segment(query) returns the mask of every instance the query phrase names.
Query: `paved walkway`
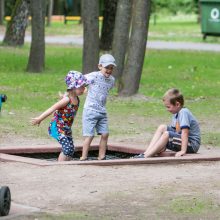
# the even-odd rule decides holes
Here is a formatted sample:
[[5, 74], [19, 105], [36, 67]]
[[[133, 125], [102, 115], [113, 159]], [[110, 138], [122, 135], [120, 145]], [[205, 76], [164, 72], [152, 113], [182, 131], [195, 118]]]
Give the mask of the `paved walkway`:
[[[190, 50], [205, 51], [209, 51], [220, 52], [220, 44], [201, 43], [185, 42], [177, 42], [157, 41], [148, 41], [147, 46], [147, 48], [156, 49], [176, 50]], [[81, 36], [46, 36], [45, 39], [46, 43], [57, 44], [64, 44], [77, 45], [81, 45], [83, 44], [83, 40]], [[25, 42], [31, 42], [31, 36], [26, 36], [25, 38]], [[0, 34], [0, 41], [2, 41], [4, 36]]]

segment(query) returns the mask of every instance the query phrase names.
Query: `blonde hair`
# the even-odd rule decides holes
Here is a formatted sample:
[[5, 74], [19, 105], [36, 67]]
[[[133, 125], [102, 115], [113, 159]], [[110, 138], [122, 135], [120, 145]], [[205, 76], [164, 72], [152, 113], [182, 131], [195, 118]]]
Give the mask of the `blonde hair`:
[[168, 101], [171, 103], [169, 104], [175, 105], [177, 101], [178, 102], [179, 102], [181, 106], [184, 106], [184, 98], [180, 91], [179, 90], [175, 88], [172, 88], [167, 91], [166, 92], [163, 97], [163, 101]]

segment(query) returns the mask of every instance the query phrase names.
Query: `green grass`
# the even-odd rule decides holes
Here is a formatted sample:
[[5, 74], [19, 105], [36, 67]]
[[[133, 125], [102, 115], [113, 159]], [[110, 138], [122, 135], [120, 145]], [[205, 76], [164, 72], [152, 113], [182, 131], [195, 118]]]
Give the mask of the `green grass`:
[[208, 36], [206, 40], [204, 41], [202, 37], [201, 30], [201, 26], [199, 21], [198, 23], [198, 16], [194, 14], [189, 15], [179, 14], [175, 16], [156, 14], [156, 18], [155, 20], [155, 15], [152, 15], [150, 20], [149, 31], [149, 40], [175, 41], [194, 42], [220, 43], [220, 38], [218, 37]]
[[[208, 52], [204, 53], [200, 52], [166, 51], [149, 51], [145, 60], [145, 66], [142, 78], [140, 91], [144, 94], [159, 97], [167, 88], [174, 87], [181, 87], [185, 92], [185, 96], [189, 99], [194, 99], [200, 97], [204, 98], [204, 99], [218, 96], [219, 92], [220, 79], [218, 79], [219, 69], [219, 63], [217, 60], [220, 56], [219, 54], [213, 54], [212, 52]], [[158, 58], [158, 53], [160, 54]], [[155, 76], [157, 77], [155, 80]]]
[[[171, 116], [162, 105], [161, 98], [164, 92], [171, 87], [177, 87], [181, 89], [185, 96], [187, 105], [201, 122], [203, 140], [203, 144], [215, 146], [219, 145], [220, 138], [217, 117], [220, 112], [219, 108], [220, 104], [220, 90], [219, 65], [220, 53], [203, 52], [169, 51], [148, 50], [145, 59], [142, 77], [139, 90], [140, 96], [133, 98], [118, 98], [116, 90], [112, 92], [107, 105], [110, 119], [110, 132], [113, 137], [132, 136], [138, 139], [139, 135], [153, 132], [159, 123], [168, 123]], [[47, 129], [49, 118], [41, 125], [42, 129], [37, 129], [28, 124], [31, 117], [36, 116], [58, 100], [58, 91], [65, 92], [65, 87], [64, 78], [67, 72], [72, 69], [81, 71], [82, 49], [69, 46], [57, 46], [47, 45], [46, 50], [46, 68], [44, 72], [39, 74], [33, 73], [28, 73], [25, 71], [28, 59], [29, 49], [29, 45], [26, 45], [22, 48], [17, 48], [1, 47], [0, 60], [0, 74], [1, 78], [0, 89], [0, 93], [5, 93], [8, 97], [7, 102], [3, 104], [0, 127], [0, 132], [1, 136], [8, 134], [37, 138], [43, 138], [47, 137]], [[74, 137], [81, 137], [81, 119], [82, 107], [85, 97], [81, 96], [81, 105], [74, 129]]]
[[210, 211], [211, 210], [218, 209], [215, 206], [214, 202], [206, 198], [201, 197], [199, 198], [194, 197], [192, 198], [188, 196], [188, 198], [186, 197], [182, 197], [174, 198], [170, 203], [170, 208], [174, 213], [183, 214], [204, 214]]

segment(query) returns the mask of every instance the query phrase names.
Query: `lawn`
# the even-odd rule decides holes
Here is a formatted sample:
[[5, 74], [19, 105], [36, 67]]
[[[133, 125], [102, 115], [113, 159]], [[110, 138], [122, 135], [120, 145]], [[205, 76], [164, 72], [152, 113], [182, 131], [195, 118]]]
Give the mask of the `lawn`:
[[[138, 139], [142, 138], [147, 133], [150, 137], [159, 123], [168, 123], [171, 115], [164, 108], [161, 101], [161, 97], [166, 90], [171, 87], [176, 87], [180, 88], [185, 96], [186, 102], [186, 106], [189, 107], [201, 123], [203, 145], [219, 146], [220, 141], [219, 126], [215, 116], [220, 114], [219, 108], [220, 104], [220, 90], [219, 67], [220, 53], [203, 52], [171, 51], [148, 50], [146, 54], [139, 92], [137, 96], [130, 98], [126, 98], [118, 97], [116, 89], [111, 92], [107, 106], [110, 119], [110, 131], [113, 138], [121, 138], [132, 137]], [[46, 50], [46, 71], [40, 74], [32, 73], [27, 73], [25, 70], [27, 63], [29, 51], [29, 45], [26, 45], [22, 48], [17, 48], [1, 47], [0, 60], [0, 73], [1, 77], [0, 92], [8, 95], [8, 101], [3, 106], [0, 118], [0, 133], [2, 138], [5, 135], [17, 135], [30, 138], [49, 138], [47, 135], [47, 129], [49, 118], [41, 125], [41, 129], [37, 129], [29, 125], [30, 118], [39, 114], [58, 100], [58, 91], [65, 92], [64, 78], [67, 72], [72, 69], [77, 70], [81, 70], [82, 49], [69, 46], [61, 46], [47, 45]], [[74, 129], [74, 135], [76, 139], [81, 136], [81, 118], [82, 108], [85, 97], [81, 97], [81, 105]]]

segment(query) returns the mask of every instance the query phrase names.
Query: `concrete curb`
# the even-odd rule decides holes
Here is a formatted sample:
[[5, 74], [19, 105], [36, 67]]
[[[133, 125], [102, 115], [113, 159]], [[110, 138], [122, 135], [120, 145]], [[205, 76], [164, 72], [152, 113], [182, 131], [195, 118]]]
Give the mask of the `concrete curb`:
[[[188, 154], [182, 157], [166, 156], [168, 157], [156, 157], [144, 159], [124, 159], [104, 160], [100, 161], [96, 160], [80, 161], [68, 161], [64, 162], [50, 161], [46, 161], [44, 160], [25, 157], [14, 155], [12, 154], [18, 153], [16, 154], [23, 153], [39, 153], [60, 152], [60, 147], [46, 146], [33, 146], [29, 147], [5, 147], [0, 149], [0, 161], [4, 161], [19, 162], [40, 166], [75, 165], [90, 165], [103, 166], [126, 165], [152, 164], [159, 164], [164, 163], [168, 164], [179, 163], [188, 163], [208, 161], [220, 161], [220, 155], [211, 155], [196, 153], [198, 154]], [[113, 145], [108, 145], [108, 150], [113, 151], [128, 153], [135, 154], [143, 153], [143, 149], [134, 148], [125, 146]], [[89, 150], [98, 150], [98, 145], [93, 145]], [[76, 146], [76, 151], [82, 151], [82, 146]]]

